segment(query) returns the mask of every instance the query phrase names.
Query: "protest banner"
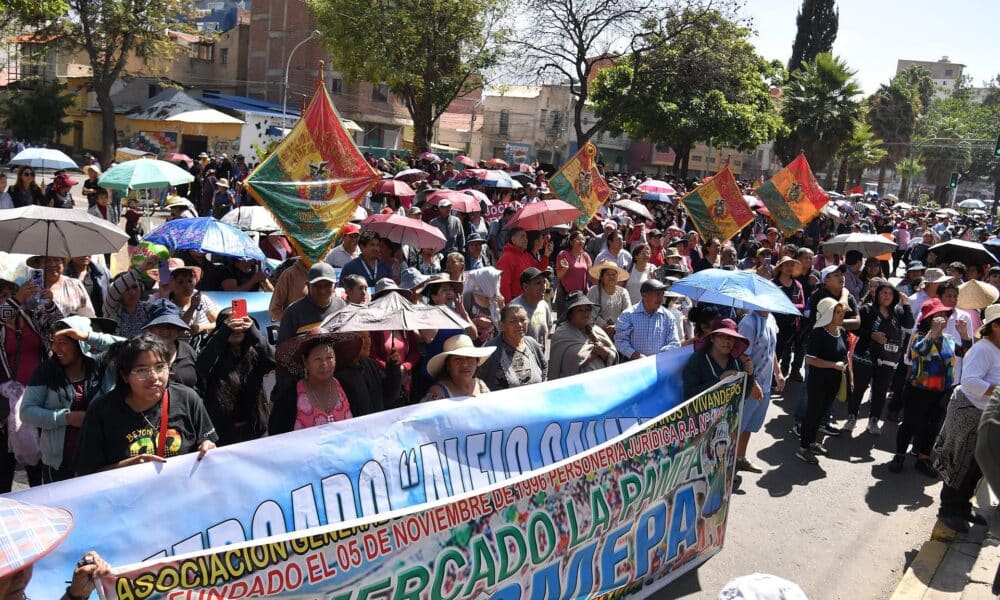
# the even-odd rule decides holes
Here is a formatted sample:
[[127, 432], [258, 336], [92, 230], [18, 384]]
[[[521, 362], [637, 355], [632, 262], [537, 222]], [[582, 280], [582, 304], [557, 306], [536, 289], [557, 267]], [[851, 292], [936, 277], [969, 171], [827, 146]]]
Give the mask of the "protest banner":
[[283, 598], [358, 600], [369, 598], [476, 598], [485, 593], [498, 600], [590, 598], [608, 594], [646, 596], [722, 549], [735, 465], [736, 445], [745, 380], [742, 373], [602, 444], [551, 465], [460, 496], [387, 514], [118, 569], [102, 581], [105, 597], [119, 600]]
[[558, 198], [580, 209], [583, 213], [575, 222], [580, 227], [585, 227], [612, 192], [597, 168], [597, 147], [588, 142], [581, 147], [579, 151], [568, 160], [559, 171], [549, 178], [549, 187]]
[[690, 351], [689, 347], [598, 371], [523, 388], [495, 392], [476, 398], [426, 403], [213, 450], [200, 462], [194, 455], [177, 456], [164, 463], [142, 464], [24, 490], [9, 496], [20, 501], [68, 509], [77, 522], [68, 539], [37, 565], [28, 592], [33, 598], [59, 597], [76, 561], [88, 550], [97, 549], [111, 564], [130, 564], [377, 515], [478, 490], [559, 461], [603, 443], [637, 423], [653, 418], [683, 401], [678, 380]]
[[378, 183], [379, 177], [366, 161], [343, 126], [327, 92], [321, 73], [311, 100], [301, 118], [273, 152], [247, 176], [243, 184], [257, 202], [269, 210], [297, 252], [311, 264], [322, 261], [330, 249], [340, 229], [352, 216], [360, 201]]

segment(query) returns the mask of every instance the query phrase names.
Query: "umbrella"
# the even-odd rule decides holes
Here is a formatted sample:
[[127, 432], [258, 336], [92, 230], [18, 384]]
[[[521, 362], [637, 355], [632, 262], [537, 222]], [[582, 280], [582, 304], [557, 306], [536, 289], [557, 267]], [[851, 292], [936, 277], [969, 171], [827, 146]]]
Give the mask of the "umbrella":
[[843, 255], [852, 250], [860, 251], [865, 257], [876, 256], [892, 252], [897, 248], [897, 244], [881, 235], [861, 233], [840, 234], [823, 243], [823, 249], [838, 254]]
[[132, 190], [165, 188], [192, 182], [195, 178], [191, 173], [169, 162], [152, 159], [137, 159], [118, 164], [107, 171], [99, 178], [98, 182], [101, 187], [125, 192]]
[[894, 194], [888, 193], [890, 194], [885, 194], [884, 199], [885, 199], [892, 202], [898, 202], [899, 198]]
[[780, 288], [770, 281], [751, 272], [739, 271], [729, 271], [721, 269], [709, 268], [690, 275], [672, 284], [670, 291], [686, 296], [695, 301], [711, 303], [746, 310], [762, 310], [775, 313], [799, 315], [799, 312]]
[[833, 203], [828, 203], [820, 209], [821, 213], [831, 218], [839, 220], [842, 219], [842, 216]]
[[446, 199], [452, 202], [452, 210], [465, 213], [473, 212], [482, 210], [479, 200], [472, 196], [456, 190], [440, 190], [427, 195], [426, 200], [429, 204], [436, 206], [439, 202]]
[[56, 149], [48, 148], [29, 148], [20, 152], [9, 161], [9, 166], [27, 166], [38, 169], [51, 169], [55, 170], [66, 169], [79, 169], [78, 165], [68, 156], [64, 153]]
[[838, 192], [834, 191], [826, 191], [826, 193], [830, 198], [835, 199], [839, 199], [844, 198], [844, 195]]
[[455, 162], [469, 168], [475, 168], [479, 165], [472, 159], [467, 156], [461, 155], [455, 156]]
[[653, 193], [671, 195], [676, 195], [677, 193], [675, 189], [669, 184], [661, 180], [649, 179], [637, 185], [637, 189], [645, 193]]
[[639, 202], [629, 199], [625, 199], [614, 202], [614, 206], [618, 207], [638, 215], [651, 221], [653, 218], [648, 209]]
[[486, 161], [486, 165], [491, 168], [496, 169], [509, 169], [509, 164], [505, 160], [498, 158], [493, 158]]
[[482, 192], [478, 190], [472, 189], [468, 189], [461, 191], [464, 193], [473, 197], [481, 203], [488, 207], [488, 206], [492, 206], [492, 203], [488, 197]]
[[508, 223], [507, 228], [519, 227], [526, 230], [542, 230], [554, 227], [573, 223], [582, 213], [578, 208], [561, 200], [545, 200], [529, 203], [516, 212]]
[[366, 230], [370, 230], [394, 242], [411, 246], [415, 248], [428, 248], [439, 250], [444, 248], [446, 239], [439, 229], [420, 220], [394, 214], [377, 214], [369, 217], [362, 222], [362, 227]]
[[118, 252], [129, 239], [125, 232], [105, 220], [95, 217], [84, 211], [62, 209], [39, 206], [27, 206], [0, 211], [0, 250], [13, 253], [70, 257]]
[[861, 207], [871, 212], [878, 212], [877, 206], [870, 203], [860, 202], [854, 207]]
[[938, 261], [949, 262], [959, 261], [967, 265], [973, 264], [980, 265], [999, 262], [996, 256], [986, 247], [978, 242], [953, 239], [930, 247], [929, 252], [933, 252]]
[[397, 173], [394, 178], [409, 183], [426, 179], [430, 175], [426, 172], [418, 169], [406, 169]]
[[533, 167], [527, 163], [521, 163], [516, 163], [510, 170], [515, 173], [534, 176], [535, 172]]
[[953, 209], [949, 208], [944, 208], [936, 211], [937, 214], [942, 215], [958, 216], [959, 213]]
[[412, 303], [400, 294], [389, 293], [365, 305], [349, 305], [326, 318], [320, 325], [321, 329], [337, 332], [383, 331], [411, 331], [437, 329], [463, 329], [468, 326], [467, 322], [452, 310], [443, 306], [430, 306]]
[[749, 207], [752, 209], [760, 208], [765, 206], [763, 202], [758, 198], [754, 196], [750, 195], [744, 195], [743, 198]]
[[986, 209], [986, 204], [982, 200], [976, 199], [968, 199], [961, 202], [956, 205], [960, 208], [965, 209]]
[[441, 163], [442, 159], [436, 154], [428, 151], [425, 151], [418, 155], [418, 159], [434, 163]]
[[482, 170], [482, 173], [475, 176], [480, 179], [484, 187], [507, 189], [514, 189], [516, 183], [509, 174], [501, 170]]
[[640, 200], [644, 201], [659, 202], [672, 202], [674, 194], [661, 193], [659, 192], [643, 192]]
[[898, 202], [892, 205], [892, 209], [908, 210], [912, 210], [913, 206], [911, 204], [904, 202]]
[[239, 206], [224, 215], [221, 221], [239, 228], [245, 231], [270, 232], [282, 231], [281, 227], [277, 224], [269, 210], [262, 206]]
[[164, 155], [163, 160], [174, 163], [181, 162], [185, 163], [189, 168], [193, 166], [194, 160], [187, 155], [182, 153], [173, 152], [168, 154]]
[[404, 181], [397, 179], [382, 179], [376, 185], [374, 189], [374, 194], [379, 195], [385, 195], [401, 197], [414, 197], [416, 192]]
[[246, 233], [227, 223], [222, 222], [210, 217], [174, 219], [161, 225], [146, 235], [142, 240], [179, 250], [195, 250], [201, 252], [253, 260], [266, 260], [265, 256], [256, 243]]

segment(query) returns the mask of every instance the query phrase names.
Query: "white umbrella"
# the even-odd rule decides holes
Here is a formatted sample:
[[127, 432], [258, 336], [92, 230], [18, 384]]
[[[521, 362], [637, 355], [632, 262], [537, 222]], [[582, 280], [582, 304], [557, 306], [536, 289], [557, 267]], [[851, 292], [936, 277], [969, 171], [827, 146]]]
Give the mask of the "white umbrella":
[[281, 227], [275, 221], [272, 214], [263, 206], [242, 206], [231, 210], [220, 220], [234, 226], [244, 231], [268, 232], [281, 231]]
[[964, 209], [986, 209], [986, 204], [982, 200], [976, 199], [968, 199], [958, 203], [958, 207]]
[[40, 206], [29, 206], [0, 211], [0, 250], [13, 253], [67, 257], [71, 257], [118, 252], [129, 239], [125, 232], [106, 221], [79, 210], [51, 208]]
[[897, 247], [896, 243], [878, 234], [853, 233], [838, 235], [823, 243], [823, 249], [842, 255], [851, 250], [860, 251], [865, 257], [876, 256], [894, 251]]
[[949, 208], [943, 208], [936, 211], [937, 214], [942, 215], [958, 216], [959, 213], [953, 209]]
[[889, 193], [884, 196], [884, 199], [894, 202], [898, 202], [899, 198], [894, 194]]
[[910, 210], [914, 207], [910, 204], [905, 202], [898, 202], [892, 205], [892, 209]]
[[646, 207], [639, 202], [633, 200], [625, 199], [614, 202], [614, 206], [618, 207], [643, 217], [644, 218], [650, 220], [654, 219]]
[[68, 156], [64, 153], [56, 149], [46, 148], [29, 148], [20, 152], [9, 161], [9, 164], [13, 166], [27, 166], [38, 169], [51, 169], [55, 170], [66, 169], [79, 169], [78, 165]]

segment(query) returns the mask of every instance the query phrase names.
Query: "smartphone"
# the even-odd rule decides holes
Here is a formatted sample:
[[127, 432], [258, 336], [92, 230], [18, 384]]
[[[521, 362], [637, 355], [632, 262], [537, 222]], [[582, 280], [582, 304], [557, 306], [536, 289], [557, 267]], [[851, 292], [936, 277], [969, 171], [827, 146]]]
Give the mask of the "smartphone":
[[159, 284], [161, 288], [169, 284], [171, 279], [169, 265], [167, 260], [160, 259], [158, 269], [159, 280]]
[[44, 270], [42, 269], [29, 268], [29, 277], [32, 282], [36, 285], [37, 289], [37, 294], [35, 295], [40, 295], [44, 288]]
[[231, 319], [242, 319], [248, 316], [247, 307], [247, 303], [245, 299], [234, 299], [232, 302], [232, 312]]

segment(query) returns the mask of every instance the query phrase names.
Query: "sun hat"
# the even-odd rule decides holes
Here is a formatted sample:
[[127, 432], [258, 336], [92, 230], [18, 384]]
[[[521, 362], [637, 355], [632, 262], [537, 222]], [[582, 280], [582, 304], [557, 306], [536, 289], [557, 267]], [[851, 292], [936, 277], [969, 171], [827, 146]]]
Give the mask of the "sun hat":
[[336, 271], [331, 265], [325, 262], [319, 262], [314, 264], [309, 268], [307, 276], [307, 282], [309, 285], [325, 281], [336, 284]]
[[836, 298], [827, 297], [819, 301], [816, 312], [816, 321], [813, 328], [819, 328], [827, 326], [833, 319], [835, 307], [840, 303]]
[[476, 230], [467, 236], [466, 241], [466, 245], [474, 243], [485, 243], [486, 241]]
[[944, 270], [937, 268], [929, 268], [925, 270], [924, 279], [924, 283], [927, 284], [943, 283], [952, 281], [952, 277], [945, 274]]
[[629, 278], [629, 273], [613, 262], [608, 260], [604, 260], [599, 263], [592, 265], [588, 270], [588, 275], [595, 280], [600, 280], [602, 272], [609, 269], [615, 271], [617, 275], [617, 279], [619, 283], [626, 282]]
[[[202, 275], [202, 271], [201, 267], [185, 265], [182, 259], [178, 258], [170, 258], [167, 262], [167, 266], [169, 273], [173, 274], [174, 272], [187, 270], [193, 273], [195, 285], [201, 280]], [[156, 282], [159, 282], [159, 269], [151, 269], [147, 271], [147, 275]]]
[[[29, 267], [36, 269], [44, 269], [44, 259], [49, 257], [38, 255], [33, 256], [25, 260], [25, 264]], [[53, 258], [58, 258], [64, 261], [64, 263], [69, 261], [67, 257], [50, 257]]]
[[738, 357], [744, 353], [749, 346], [749, 340], [738, 332], [737, 324], [732, 319], [724, 318], [713, 321], [712, 330], [702, 338], [695, 341], [694, 346], [695, 351], [703, 351], [715, 334], [725, 335], [734, 339], [734, 344], [730, 354], [735, 358]]
[[1000, 305], [993, 304], [986, 307], [983, 322], [977, 333], [977, 337], [982, 337], [989, 327], [991, 323], [1000, 319]]
[[304, 347], [312, 344], [325, 342], [335, 345], [358, 336], [358, 333], [334, 332], [315, 327], [280, 343], [276, 349], [275, 362], [290, 374], [301, 379], [305, 374], [305, 369], [302, 360], [302, 354]]
[[939, 298], [931, 298], [925, 302], [921, 307], [920, 314], [917, 320], [918, 323], [922, 322], [926, 319], [945, 312], [950, 313], [954, 310], [944, 305]]
[[179, 307], [168, 299], [164, 298], [151, 303], [147, 313], [149, 320], [141, 329], [147, 330], [155, 326], [164, 325], [170, 325], [186, 331], [190, 331], [190, 327], [181, 317]]
[[73, 527], [73, 518], [70, 512], [63, 509], [28, 504], [6, 498], [0, 498], [0, 521], [3, 533], [0, 539], [3, 551], [0, 555], [0, 578], [6, 577], [31, 565], [48, 554], [65, 539]]
[[225, 178], [219, 178], [216, 182], [216, 187], [219, 187], [227, 189], [230, 187], [229, 181]]
[[921, 261], [917, 260], [912, 260], [907, 263], [906, 272], [915, 271], [925, 271], [926, 269], [925, 265]]
[[390, 278], [382, 278], [376, 282], [374, 293], [372, 294], [371, 299], [373, 301], [391, 292], [397, 292], [408, 300], [414, 301], [414, 295], [411, 290], [400, 287]]
[[489, 356], [493, 354], [497, 348], [493, 346], [489, 347], [476, 347], [469, 336], [461, 334], [448, 338], [444, 343], [442, 351], [430, 359], [427, 364], [427, 371], [436, 378], [440, 376], [448, 356], [456, 356], [477, 358], [479, 366], [483, 364]]
[[987, 307], [995, 303], [1000, 296], [1000, 291], [994, 286], [988, 283], [975, 280], [971, 280], [960, 285], [958, 298], [956, 306], [961, 309], [970, 310], [979, 310]]
[[590, 300], [582, 291], [575, 291], [566, 295], [564, 313], [564, 318], [568, 318], [569, 313], [575, 308], [582, 306], [587, 306], [592, 309], [598, 305]]
[[799, 586], [792, 582], [770, 574], [754, 573], [753, 574], [734, 578], [727, 583], [717, 596], [717, 600], [808, 600], [807, 596]]
[[801, 275], [803, 268], [801, 262], [788, 256], [783, 256], [774, 267], [773, 272], [777, 274], [784, 265], [792, 262], [795, 266], [792, 275], [793, 278]]
[[165, 205], [168, 209], [171, 208], [183, 206], [189, 209], [193, 212], [197, 212], [193, 203], [189, 200], [178, 195], [168, 195], [165, 201]]
[[538, 277], [545, 276], [552, 276], [552, 270], [547, 268], [545, 270], [541, 270], [535, 267], [529, 267], [522, 272], [519, 278], [519, 280], [522, 286], [526, 283]]
[[95, 164], [87, 164], [80, 169], [85, 172], [89, 171], [93, 171], [100, 176], [103, 172], [99, 165]]
[[413, 292], [417, 294], [424, 293], [429, 296], [433, 291], [433, 286], [444, 284], [446, 283], [451, 284], [455, 291], [456, 295], [461, 296], [465, 284], [461, 281], [452, 280], [449, 274], [442, 272], [428, 277], [418, 286], [420, 290], [414, 289]]
[[689, 274], [682, 264], [665, 264], [658, 270], [661, 276], [660, 279], [664, 279], [671, 282], [680, 280]]
[[679, 252], [676, 247], [671, 246], [664, 250], [664, 261], [668, 258], [683, 258]]
[[[72, 329], [81, 331], [88, 335], [95, 330], [107, 333], [108, 323], [97, 323], [95, 328], [93, 321], [98, 318], [89, 318], [84, 316], [74, 315], [61, 318], [53, 324], [52, 331], [56, 332], [68, 329]], [[96, 358], [101, 352], [94, 352], [87, 340], [77, 341], [81, 353], [90, 358]], [[101, 319], [100, 321], [105, 322], [109, 322], [116, 327], [117, 323], [109, 319]]]

